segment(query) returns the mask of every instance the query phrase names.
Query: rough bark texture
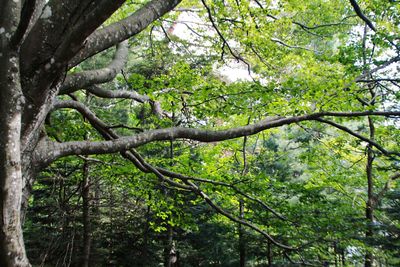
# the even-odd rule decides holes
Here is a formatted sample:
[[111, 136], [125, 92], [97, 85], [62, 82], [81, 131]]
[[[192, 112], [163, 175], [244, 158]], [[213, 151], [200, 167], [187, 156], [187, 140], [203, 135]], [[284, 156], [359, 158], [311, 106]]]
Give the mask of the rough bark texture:
[[[131, 136], [123, 137], [114, 140], [97, 142], [79, 141], [75, 141], [62, 143], [46, 142], [43, 143], [37, 153], [47, 155], [47, 160], [52, 161], [60, 157], [71, 155], [84, 154], [94, 154], [117, 153], [155, 141], [172, 140], [182, 138], [194, 140], [202, 142], [213, 142], [226, 140], [255, 134], [261, 131], [303, 121], [318, 120], [322, 117], [327, 116], [352, 117], [356, 116], [379, 115], [383, 112], [365, 112], [343, 113], [322, 112], [312, 114], [285, 118], [265, 119], [259, 122], [245, 126], [218, 131], [178, 127], [151, 130]], [[64, 101], [55, 104], [56, 107], [66, 107], [75, 108], [90, 120], [95, 120], [95, 115], [82, 104], [72, 101]], [[369, 139], [355, 133], [352, 134], [358, 138], [369, 143], [379, 149], [379, 145]], [[392, 112], [384, 112], [385, 115], [400, 115], [400, 112], [394, 111]], [[382, 150], [385, 154], [390, 152]], [[345, 126], [340, 129], [345, 130]], [[332, 124], [339, 128], [340, 126]]]
[[25, 251], [22, 232], [20, 213], [23, 182], [22, 175], [20, 133], [21, 127], [21, 111], [23, 103], [23, 99], [20, 81], [19, 58], [18, 51], [20, 36], [15, 34], [18, 30], [19, 15], [21, 11], [20, 1], [1, 1], [0, 19], [0, 23], [2, 31], [0, 35], [0, 112], [0, 209], [0, 266], [8, 267], [11, 266], [19, 266], [23, 267], [30, 266]]
[[1, 210], [0, 219], [1, 230], [0, 235], [0, 266], [30, 266], [26, 257], [22, 234], [20, 213], [23, 183], [22, 176], [20, 142], [21, 112], [21, 106], [23, 99], [18, 77], [18, 57], [16, 52], [3, 50], [3, 56], [0, 65], [4, 67], [0, 73], [0, 79], [1, 83], [0, 90], [0, 134], [2, 138], [0, 138], [0, 191], [0, 206]]
[[[53, 1], [34, 0], [30, 1], [0, 0], [0, 135], [0, 188], [1, 192], [0, 203], [0, 266], [30, 266], [25, 251], [21, 226], [35, 175], [48, 164], [48, 155], [35, 152], [46, 138], [43, 128], [44, 120], [51, 110], [60, 88], [75, 90], [85, 86], [90, 86], [113, 79], [125, 64], [128, 52], [126, 43], [122, 44], [111, 64], [105, 68], [69, 76], [64, 80], [72, 58], [81, 58], [78, 54], [84, 53], [86, 58], [110, 47], [114, 46], [145, 29], [149, 24], [176, 6], [180, 1], [166, 1], [152, 0], [130, 17], [129, 23], [135, 23], [130, 30], [122, 23], [97, 31], [101, 34], [93, 33], [106, 20], [125, 2], [124, 0], [110, 1], [77, 0]], [[130, 94], [130, 98], [143, 102], [150, 101], [146, 96]], [[92, 92], [105, 96], [110, 94], [99, 89]], [[104, 40], [104, 33], [118, 37]], [[97, 39], [92, 43], [94, 35]], [[117, 98], [122, 94], [116, 93]]]
[[67, 76], [60, 90], [60, 94], [65, 94], [73, 92], [79, 89], [85, 88], [94, 84], [98, 84], [103, 83], [110, 81], [115, 78], [117, 74], [125, 65], [128, 58], [128, 41], [124, 41], [118, 45], [114, 58], [110, 64], [106, 67], [102, 69], [95, 70], [91, 70], [73, 74]]
[[88, 39], [86, 43], [85, 48], [70, 61], [70, 67], [74, 66], [85, 59], [106, 49], [140, 32], [155, 20], [171, 10], [183, 0], [153, 0], [124, 20], [117, 22], [93, 33]]

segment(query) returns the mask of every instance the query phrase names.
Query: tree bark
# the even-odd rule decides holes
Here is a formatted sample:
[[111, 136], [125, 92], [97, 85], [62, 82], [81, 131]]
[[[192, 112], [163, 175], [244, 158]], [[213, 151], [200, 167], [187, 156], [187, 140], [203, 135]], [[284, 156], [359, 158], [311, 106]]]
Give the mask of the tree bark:
[[273, 257], [271, 245], [271, 243], [268, 239], [267, 246], [267, 258], [268, 266], [274, 266], [272, 265], [273, 263]]
[[[240, 267], [245, 267], [246, 263], [246, 252], [245, 248], [244, 231], [242, 224], [239, 224], [239, 230], [238, 228], [239, 236], [239, 245]], [[239, 202], [239, 218], [242, 219], [244, 218], [244, 203], [242, 199]]]
[[[38, 152], [44, 120], [48, 114], [57, 95], [67, 69], [68, 61], [78, 53], [84, 47], [86, 38], [90, 35], [123, 4], [124, 0], [110, 1], [106, 0], [96, 1], [87, 0], [79, 1], [68, 0], [64, 1], [50, 1], [34, 0], [30, 1], [0, 0], [0, 159], [0, 267], [26, 267], [30, 265], [26, 255], [23, 239], [22, 226], [23, 216], [21, 211], [26, 209], [33, 179], [32, 173], [36, 173], [48, 163], [45, 159], [49, 156]], [[136, 30], [126, 32], [120, 41], [125, 40], [141, 31], [149, 24], [173, 8], [179, 1], [154, 1], [148, 5], [146, 11], [152, 13], [152, 17], [138, 16]], [[104, 40], [100, 40], [96, 43], [91, 43], [91, 48], [98, 52], [108, 47], [102, 45], [99, 51], [97, 46]], [[117, 24], [112, 29], [123, 29], [125, 25]], [[119, 42], [108, 42], [109, 47]]]
[[21, 34], [25, 29], [19, 25], [21, 6], [21, 1], [0, 1], [0, 23], [2, 32], [0, 35], [0, 115], [0, 176], [0, 266], [9, 267], [26, 267], [30, 265], [26, 255], [21, 224], [21, 204], [23, 183], [22, 174], [21, 151], [20, 134], [21, 136], [21, 110], [24, 101], [20, 81], [19, 54], [19, 44], [21, 40]]
[[23, 267], [30, 266], [25, 250], [21, 225], [21, 208], [22, 190], [23, 186], [20, 141], [21, 119], [21, 112], [23, 100], [19, 78], [19, 60], [17, 51], [3, 49], [0, 61], [0, 137], [0, 196], [0, 229], [0, 266], [9, 267], [19, 266]]
[[[373, 180], [373, 175], [372, 170], [373, 166], [374, 156], [371, 145], [367, 145], [367, 162], [366, 166], [367, 186], [367, 200], [365, 214], [367, 222], [367, 227], [365, 235], [367, 242], [373, 238], [373, 232], [372, 225], [374, 221], [374, 209], [375, 205], [373, 189], [374, 185]], [[365, 257], [365, 262], [364, 267], [372, 267], [374, 258], [372, 253], [369, 251], [367, 251]], [[374, 141], [375, 130], [374, 125], [372, 119], [368, 116], [368, 120], [370, 132], [370, 139]]]
[[91, 248], [91, 232], [90, 209], [90, 182], [89, 169], [89, 165], [86, 160], [83, 165], [83, 181], [82, 190], [83, 212], [83, 240], [82, 263], [82, 267], [86, 267], [90, 266], [89, 264]]

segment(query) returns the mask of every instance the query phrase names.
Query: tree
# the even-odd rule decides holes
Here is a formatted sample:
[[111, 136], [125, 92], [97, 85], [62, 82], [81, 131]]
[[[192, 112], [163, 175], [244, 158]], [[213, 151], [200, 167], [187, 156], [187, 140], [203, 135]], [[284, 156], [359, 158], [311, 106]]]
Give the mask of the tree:
[[[363, 87], [353, 83], [392, 83], [398, 87], [396, 79], [379, 71], [400, 60], [396, 23], [399, 19], [399, 9], [391, 2], [368, 1], [364, 7], [373, 11], [376, 26], [355, 1], [328, 3], [323, 1], [297, 2], [278, 2], [279, 9], [267, 1], [201, 1], [202, 12], [209, 20], [215, 34], [222, 60], [229, 54], [230, 58], [242, 62], [252, 71], [264, 77], [281, 74], [265, 86], [256, 81], [246, 93], [255, 92], [252, 100], [240, 99], [240, 104], [249, 112], [257, 114], [258, 121], [249, 120], [246, 126], [231, 123], [230, 128], [215, 130], [219, 125], [191, 125], [160, 127], [131, 135], [121, 136], [95, 115], [88, 106], [80, 102], [73, 93], [81, 89], [96, 96], [106, 98], [126, 98], [151, 105], [152, 112], [160, 117], [172, 117], [165, 108], [168, 101], [159, 102], [144, 94], [127, 90], [107, 90], [97, 85], [114, 79], [125, 64], [128, 52], [127, 40], [144, 30], [147, 26], [175, 8], [181, 0], [154, 0], [138, 5], [128, 2], [122, 9], [121, 19], [114, 22], [106, 20], [127, 1], [72, 1], [21, 1], [1, 0], [0, 5], [0, 107], [1, 111], [0, 124], [0, 157], [1, 197], [0, 266], [30, 266], [25, 251], [22, 233], [22, 225], [32, 186], [38, 174], [56, 160], [68, 156], [119, 153], [142, 171], [156, 175], [160, 181], [176, 188], [188, 190], [203, 200], [218, 213], [261, 234], [277, 247], [288, 250], [293, 247], [281, 243], [261, 227], [236, 217], [215, 203], [202, 188], [202, 184], [211, 182], [150, 165], [135, 149], [151, 142], [184, 139], [210, 143], [252, 135], [268, 129], [311, 121], [333, 126], [367, 143], [385, 157], [398, 157], [399, 153], [387, 149], [373, 138], [368, 138], [338, 123], [346, 118], [362, 118], [368, 116], [400, 116], [400, 110], [385, 108], [385, 95], [393, 101], [398, 98], [398, 94], [389, 88], [382, 96], [376, 110], [362, 102], [352, 107], [354, 98], [363, 100]], [[61, 108], [76, 109], [105, 140], [75, 140], [59, 142], [48, 136], [45, 129], [46, 118], [54, 111]], [[370, 54], [370, 68], [362, 72], [358, 66], [360, 58], [354, 51], [346, 30], [362, 21], [375, 33], [370, 37], [381, 56], [386, 51], [395, 51], [396, 55], [381, 62], [373, 50]], [[76, 66], [91, 57], [113, 46], [117, 46], [114, 58], [108, 66], [101, 69], [81, 71]], [[231, 91], [219, 96], [218, 100], [229, 99], [235, 105], [234, 89], [241, 93], [240, 86], [226, 86], [221, 83], [219, 89]], [[225, 110], [225, 119], [233, 119], [236, 108], [232, 105]], [[339, 41], [340, 59], [333, 51], [338, 48], [327, 44]], [[170, 84], [177, 86], [194, 86], [171, 79]], [[342, 30], [336, 37], [332, 34], [339, 19], [338, 27]], [[276, 69], [269, 67], [269, 61], [278, 62]], [[238, 48], [233, 47], [231, 41], [239, 42]], [[269, 104], [265, 112], [261, 101]], [[199, 100], [206, 101], [208, 96], [204, 94]], [[73, 100], [65, 100], [64, 95], [69, 95]], [[318, 16], [321, 7], [327, 10]], [[315, 74], [316, 78], [308, 77], [309, 73]], [[337, 122], [325, 118], [339, 118]], [[183, 96], [181, 106], [186, 104]], [[208, 108], [219, 108], [219, 104]], [[247, 109], [255, 101], [255, 105]]]

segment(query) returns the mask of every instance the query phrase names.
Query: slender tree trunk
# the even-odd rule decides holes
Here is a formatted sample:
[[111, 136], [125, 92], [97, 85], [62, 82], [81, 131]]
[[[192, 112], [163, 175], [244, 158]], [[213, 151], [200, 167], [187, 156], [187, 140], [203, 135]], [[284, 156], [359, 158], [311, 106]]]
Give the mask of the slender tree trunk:
[[90, 210], [90, 184], [89, 165], [86, 160], [83, 165], [83, 182], [82, 189], [83, 211], [83, 240], [82, 263], [82, 267], [88, 267], [89, 263], [91, 247], [91, 233]]
[[167, 228], [167, 238], [164, 251], [165, 255], [165, 261], [164, 266], [167, 267], [171, 267], [173, 266], [173, 262], [171, 258], [172, 257], [175, 255], [171, 255], [171, 251], [173, 247], [173, 230], [172, 226], [168, 225]]
[[271, 243], [268, 239], [267, 244], [267, 256], [268, 266], [272, 266], [273, 262], [273, 257], [271, 245]]
[[[246, 254], [245, 247], [244, 232], [243, 227], [240, 223], [238, 226], [239, 238], [239, 247], [240, 263], [240, 267], [245, 267], [246, 263]], [[244, 218], [244, 203], [242, 199], [239, 202], [239, 218], [242, 219]]]
[[113, 213], [114, 201], [112, 188], [110, 186], [109, 191], [109, 208], [108, 206], [109, 212], [109, 217], [110, 223], [109, 234], [110, 238], [108, 244], [108, 262], [109, 266], [114, 266], [114, 240], [113, 235], [114, 237], [114, 230], [113, 219], [114, 221]]
[[338, 259], [339, 255], [338, 252], [337, 243], [335, 242], [333, 242], [334, 255], [335, 259], [334, 257], [334, 263], [335, 267], [336, 267], [340, 266], [338, 264]]
[[345, 255], [345, 249], [342, 249], [341, 252], [341, 258], [342, 266], [346, 266]]
[[[149, 203], [147, 206], [145, 218], [146, 218], [145, 222], [145, 226], [143, 230], [143, 237], [142, 256], [143, 262], [142, 266], [147, 266], [148, 260], [148, 253], [149, 249], [148, 238], [150, 226], [150, 218], [151, 208]], [[150, 203], [151, 199], [151, 193], [149, 193], [148, 196], [148, 200]]]
[[[373, 175], [372, 170], [373, 166], [374, 156], [372, 149], [369, 144], [367, 147], [367, 162], [366, 166], [367, 186], [367, 197], [366, 212], [365, 214], [367, 222], [367, 227], [365, 235], [368, 243], [369, 240], [373, 238], [373, 231], [372, 226], [374, 219], [374, 208], [375, 204], [374, 201], [373, 188], [374, 184], [373, 183]], [[373, 254], [369, 251], [367, 251], [365, 257], [365, 262], [364, 266], [369, 267], [373, 266]], [[374, 125], [372, 119], [368, 117], [369, 126], [370, 130], [370, 139], [374, 141], [374, 136], [375, 132]]]
[[[176, 266], [178, 265], [177, 258], [177, 252], [174, 244], [173, 235], [173, 228], [168, 222], [167, 224], [167, 228], [168, 234], [165, 246], [165, 261], [164, 266], [167, 267], [171, 267]], [[174, 152], [174, 146], [173, 141], [170, 141], [170, 157], [171, 161], [170, 166], [173, 166]], [[165, 198], [171, 197], [169, 192], [167, 188], [163, 187], [164, 193]], [[171, 216], [167, 219], [171, 220]]]
[[[373, 231], [372, 226], [374, 219], [374, 210], [375, 202], [374, 204], [373, 186], [374, 188], [373, 179], [373, 175], [372, 171], [374, 158], [372, 147], [369, 143], [367, 146], [367, 161], [366, 165], [367, 187], [367, 200], [365, 212], [365, 215], [367, 223], [367, 227], [365, 235], [367, 242], [373, 237]], [[367, 61], [367, 37], [368, 27], [367, 22], [364, 26], [364, 32], [362, 44], [363, 50], [363, 56], [364, 74], [368, 72], [369, 68]], [[368, 87], [370, 95], [370, 102], [366, 104], [373, 108], [375, 104], [375, 96], [374, 85], [368, 83]], [[369, 135], [369, 139], [373, 141], [375, 136], [375, 130], [372, 118], [368, 116]], [[373, 264], [373, 255], [370, 251], [366, 251], [364, 267], [371, 267]]]

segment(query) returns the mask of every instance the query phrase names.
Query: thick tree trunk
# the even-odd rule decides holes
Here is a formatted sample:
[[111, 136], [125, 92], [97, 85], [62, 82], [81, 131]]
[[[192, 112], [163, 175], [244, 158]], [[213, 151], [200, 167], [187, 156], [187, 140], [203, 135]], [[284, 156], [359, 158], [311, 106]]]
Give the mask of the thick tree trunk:
[[20, 135], [21, 125], [21, 112], [23, 101], [19, 80], [19, 60], [17, 51], [10, 51], [5, 50], [1, 50], [0, 65], [0, 137], [0, 210], [0, 266], [9, 267], [21, 266], [25, 267], [30, 265], [26, 255], [23, 239], [21, 224], [21, 205], [23, 182], [22, 177]]
[[5, 267], [23, 267], [30, 266], [24, 247], [21, 223], [21, 203], [23, 182], [22, 176], [20, 134], [21, 130], [21, 111], [23, 103], [23, 99], [20, 81], [19, 56], [18, 45], [20, 42], [20, 35], [15, 34], [20, 17], [21, 1], [0, 1], [0, 23], [1, 27], [0, 42], [0, 155], [0, 266]]

